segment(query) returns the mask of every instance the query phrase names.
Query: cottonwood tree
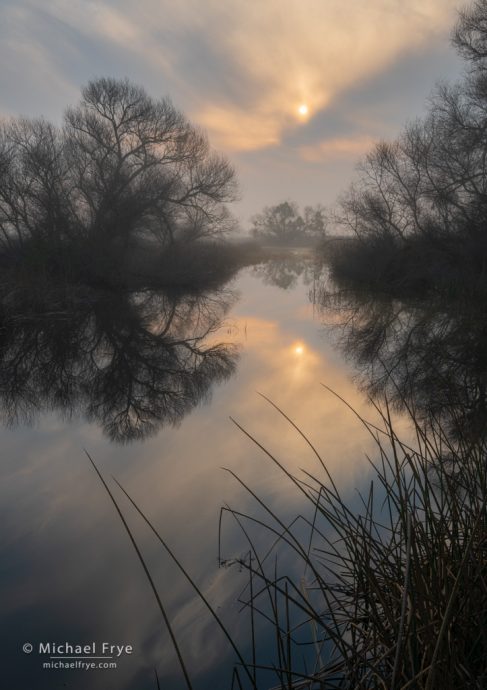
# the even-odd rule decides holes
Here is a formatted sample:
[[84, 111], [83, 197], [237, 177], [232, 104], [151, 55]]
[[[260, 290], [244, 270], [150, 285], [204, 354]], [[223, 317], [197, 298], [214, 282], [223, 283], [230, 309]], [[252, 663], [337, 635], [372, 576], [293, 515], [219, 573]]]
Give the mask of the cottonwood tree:
[[487, 148], [487, 73], [485, 59], [487, 55], [487, 1], [479, 0], [470, 9], [462, 12], [453, 34], [453, 41], [460, 52], [469, 62], [470, 69], [460, 83], [453, 85], [443, 85], [433, 94], [427, 116], [406, 127], [397, 140], [391, 143], [380, 142], [366, 157], [359, 169], [359, 179], [341, 199], [340, 223], [361, 237], [389, 236], [399, 241], [413, 234], [425, 236], [443, 236], [460, 231], [475, 233], [483, 221], [487, 196], [486, 152]]
[[65, 156], [65, 143], [61, 134], [54, 126], [43, 120], [18, 119], [1, 125], [0, 130], [0, 239], [3, 244], [10, 245], [14, 242], [21, 244], [34, 237], [51, 241], [64, 238], [73, 230], [73, 215], [71, 191], [67, 182], [69, 175], [68, 163]]
[[304, 207], [302, 216], [304, 225], [304, 232], [311, 240], [320, 241], [325, 237], [327, 231], [328, 219], [326, 209], [321, 205], [319, 204], [315, 206], [306, 206]]
[[483, 0], [477, 0], [472, 4], [459, 12], [459, 19], [453, 33], [453, 41], [460, 53], [469, 61], [476, 62], [487, 58], [487, 3]]
[[326, 217], [324, 208], [319, 205], [315, 207], [307, 206], [301, 215], [297, 203], [286, 201], [276, 205], [264, 207], [261, 213], [257, 214], [251, 219], [252, 223], [251, 233], [256, 239], [273, 244], [291, 245], [318, 241], [324, 237], [326, 229]]
[[153, 236], [165, 243], [172, 242], [180, 235], [192, 238], [215, 235], [229, 226], [229, 215], [225, 204], [235, 198], [236, 188], [234, 171], [227, 160], [211, 151], [205, 135], [191, 124], [167, 99], [154, 100], [140, 87], [128, 81], [103, 78], [91, 82], [83, 89], [80, 104], [66, 110], [63, 128], [58, 129], [44, 120], [17, 119], [2, 124], [0, 131], [0, 235], [4, 243], [25, 242], [34, 238], [60, 242], [70, 239], [86, 239], [105, 247], [117, 242], [126, 245], [139, 236]]

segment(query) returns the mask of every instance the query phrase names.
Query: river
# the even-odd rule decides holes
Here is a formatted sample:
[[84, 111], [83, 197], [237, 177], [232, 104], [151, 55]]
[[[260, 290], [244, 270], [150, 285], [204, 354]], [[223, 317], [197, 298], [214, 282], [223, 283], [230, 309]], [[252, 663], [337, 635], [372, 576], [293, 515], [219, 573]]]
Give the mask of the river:
[[[355, 487], [365, 484], [370, 471], [364, 455], [373, 446], [369, 436], [352, 411], [322, 384], [334, 390], [364, 416], [373, 414], [371, 407], [354, 382], [352, 365], [346, 362], [311, 298], [315, 286], [311, 268], [297, 276], [283, 266], [242, 270], [223, 295], [213, 295], [202, 305], [179, 308], [177, 330], [188, 338], [209, 331], [197, 346], [226, 348], [230, 357], [220, 371], [222, 349], [196, 385], [188, 391], [188, 379], [203, 366], [187, 354], [177, 356], [187, 370], [175, 402], [151, 393], [149, 421], [124, 438], [127, 425], [115, 428], [106, 380], [101, 388], [91, 380], [78, 382], [81, 364], [72, 365], [72, 353], [62, 361], [69, 374], [62, 390], [48, 374], [50, 363], [40, 358], [35, 378], [43, 393], [24, 389], [22, 404], [15, 401], [16, 391], [3, 394], [4, 417], [12, 417], [2, 431], [1, 532], [2, 554], [2, 677], [6, 688], [133, 690], [156, 688], [155, 668], [162, 688], [176, 690], [186, 686], [156, 600], [124, 527], [87, 456], [93, 458], [115, 495], [147, 563], [182, 650], [195, 688], [229, 688], [235, 656], [199, 597], [112, 479], [118, 480], [152, 522], [247, 654], [249, 639], [248, 614], [236, 600], [248, 578], [233, 560], [246, 557], [248, 547], [241, 529], [227, 510], [222, 514], [220, 555], [218, 547], [220, 509], [224, 506], [268, 520], [246, 485], [286, 522], [309, 509], [287, 475], [232, 420], [250, 434], [291, 473], [302, 476], [303, 470], [327, 480], [313, 450], [271, 403], [277, 405], [313, 443], [343, 493], [353, 498]], [[116, 669], [46, 668], [60, 657], [81, 657], [70, 645], [91, 645], [84, 657], [111, 656]], [[106, 365], [107, 349], [96, 354], [99, 369]], [[293, 561], [283, 554], [278, 567], [293, 569]], [[104, 643], [131, 647], [110, 654]], [[158, 312], [153, 304], [148, 332], [153, 331]], [[119, 383], [123, 375], [120, 363], [110, 375]], [[253, 525], [255, 540], [268, 538]], [[33, 645], [30, 654], [23, 651], [24, 645]], [[131, 374], [137, 381], [141, 368]], [[40, 348], [47, 347], [44, 333]]]

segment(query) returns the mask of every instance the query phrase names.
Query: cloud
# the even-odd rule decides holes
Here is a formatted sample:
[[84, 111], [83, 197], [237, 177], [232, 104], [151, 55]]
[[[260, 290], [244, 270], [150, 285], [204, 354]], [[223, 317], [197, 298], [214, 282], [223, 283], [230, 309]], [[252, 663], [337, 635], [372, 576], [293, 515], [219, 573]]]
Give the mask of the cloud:
[[58, 67], [61, 53], [65, 59], [71, 48], [65, 38], [59, 37], [55, 51], [49, 41], [49, 36], [41, 35], [35, 31], [31, 21], [31, 13], [27, 7], [6, 4], [0, 8], [0, 59], [2, 66], [0, 77], [0, 114], [4, 116], [21, 114], [30, 115], [40, 115], [40, 112], [32, 113], [32, 104], [41, 101], [48, 106], [49, 115], [55, 118], [59, 116], [66, 104], [66, 99], [75, 97], [77, 89]]
[[[300, 103], [307, 103], [312, 116], [328, 107], [339, 95], [359, 82], [384, 70], [400, 57], [445, 36], [453, 21], [457, 0], [411, 0], [401, 3], [396, 0], [372, 0], [366, 4], [359, 0], [329, 0], [325, 3], [320, 0], [267, 0], [263, 3], [240, 0], [206, 0], [181, 0], [177, 3], [167, 0], [96, 0], [45, 0], [41, 10], [37, 1], [19, 0], [14, 25], [21, 28], [24, 37], [40, 45], [39, 15], [60, 26], [43, 49], [60, 80], [64, 79], [63, 52], [66, 48], [58, 38], [64, 28], [75, 32], [87, 43], [100, 43], [134, 73], [146, 73], [149, 88], [164, 84], [196, 121], [208, 129], [213, 143], [228, 151], [255, 150], [277, 145], [285, 133], [305, 124], [296, 111]], [[11, 0], [4, 7], [11, 18], [15, 8]], [[10, 61], [15, 61], [16, 45], [9, 44]]]
[[321, 141], [314, 145], [306, 146], [301, 147], [299, 151], [302, 158], [308, 162], [320, 162], [331, 159], [347, 157], [351, 157], [355, 159], [365, 153], [372, 148], [376, 140], [373, 137], [366, 136], [344, 137], [340, 137]]
[[300, 3], [284, 0], [272, 0], [249, 7], [249, 2], [234, 1], [228, 4], [226, 13], [215, 13], [216, 3], [209, 3], [209, 12], [214, 14], [215, 23], [209, 30], [210, 39], [219, 43], [222, 54], [228, 56], [220, 68], [232, 72], [236, 80], [252, 87], [246, 89], [244, 102], [228, 101], [224, 92], [215, 91], [213, 103], [196, 104], [196, 117], [211, 132], [212, 138], [220, 146], [228, 150], [256, 149], [279, 143], [284, 133], [303, 124], [296, 111], [302, 102], [308, 105], [311, 116], [329, 107], [340, 94], [359, 82], [385, 69], [405, 53], [412, 52], [445, 34], [452, 22], [453, 1], [433, 0], [420, 4], [416, 2], [405, 3], [399, 7], [397, 2], [378, 0], [364, 4], [358, 1], [348, 2], [345, 10], [342, 2], [310, 0]]
[[[126, 77], [143, 85], [154, 97], [169, 95], [177, 106], [206, 131], [213, 146], [227, 154], [239, 172], [244, 201], [235, 208], [243, 220], [262, 206], [289, 196], [301, 203], [330, 203], [353, 175], [355, 153], [360, 156], [368, 139], [393, 138], [405, 120], [420, 113], [427, 93], [437, 76], [459, 75], [458, 61], [448, 43], [448, 33], [454, 21], [456, 0], [372, 0], [366, 5], [358, 0], [303, 0], [300, 4], [292, 0], [204, 0], [137, 0], [11, 0], [0, 3], [0, 59], [4, 67], [0, 75], [0, 114], [44, 115], [59, 122], [65, 106], [78, 100], [80, 87], [95, 76]], [[300, 118], [296, 108], [305, 101], [310, 109], [309, 118]]]

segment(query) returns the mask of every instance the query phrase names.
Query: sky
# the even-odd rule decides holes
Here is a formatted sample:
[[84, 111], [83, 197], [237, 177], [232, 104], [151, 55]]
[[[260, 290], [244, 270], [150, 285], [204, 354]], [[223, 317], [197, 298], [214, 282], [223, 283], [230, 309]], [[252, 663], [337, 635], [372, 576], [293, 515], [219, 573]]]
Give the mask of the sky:
[[126, 77], [145, 87], [152, 97], [167, 96], [196, 124], [206, 130], [213, 147], [227, 156], [236, 169], [240, 185], [240, 199], [232, 208], [246, 230], [250, 218], [265, 206], [293, 199], [299, 204], [332, 204], [353, 179], [358, 160], [380, 139], [394, 139], [406, 122], [424, 113], [428, 95], [437, 81], [458, 79], [463, 65], [448, 41], [461, 0], [247, 0], [31, 0], [0, 0], [0, 116], [44, 116], [60, 124], [65, 106], [78, 102], [81, 87], [90, 79], [101, 76]]

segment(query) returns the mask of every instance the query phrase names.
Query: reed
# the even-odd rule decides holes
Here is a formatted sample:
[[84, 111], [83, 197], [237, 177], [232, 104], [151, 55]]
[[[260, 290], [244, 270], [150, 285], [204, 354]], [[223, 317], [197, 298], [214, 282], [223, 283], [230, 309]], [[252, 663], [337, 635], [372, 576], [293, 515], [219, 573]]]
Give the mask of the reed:
[[[381, 421], [375, 425], [356, 414], [374, 441], [375, 453], [368, 458], [373, 477], [367, 490], [360, 494], [360, 508], [342, 495], [314, 445], [279, 407], [269, 401], [305, 439], [321, 463], [321, 476], [291, 473], [246, 430], [234, 423], [283, 473], [302, 497], [302, 513], [289, 523], [238, 477], [234, 476], [255, 503], [257, 511], [244, 513], [228, 506], [222, 509], [220, 530], [229, 516], [238, 523], [249, 555], [234, 562], [249, 573], [248, 585], [239, 597], [249, 618], [249, 643], [247, 652], [240, 651], [214, 611], [199, 592], [238, 657], [230, 685], [240, 688], [322, 690], [332, 689], [435, 690], [479, 689], [487, 687], [487, 492], [486, 449], [483, 442], [452, 438], [432, 419], [427, 427], [409, 408], [412, 436], [406, 441], [398, 437], [388, 404], [376, 405]], [[143, 511], [122, 487], [131, 502], [178, 565], [178, 560]], [[288, 567], [280, 573], [278, 552], [286, 552]], [[267, 533], [272, 543], [255, 538], [256, 526], [260, 534]], [[188, 573], [180, 566], [182, 574], [194, 585]]]

